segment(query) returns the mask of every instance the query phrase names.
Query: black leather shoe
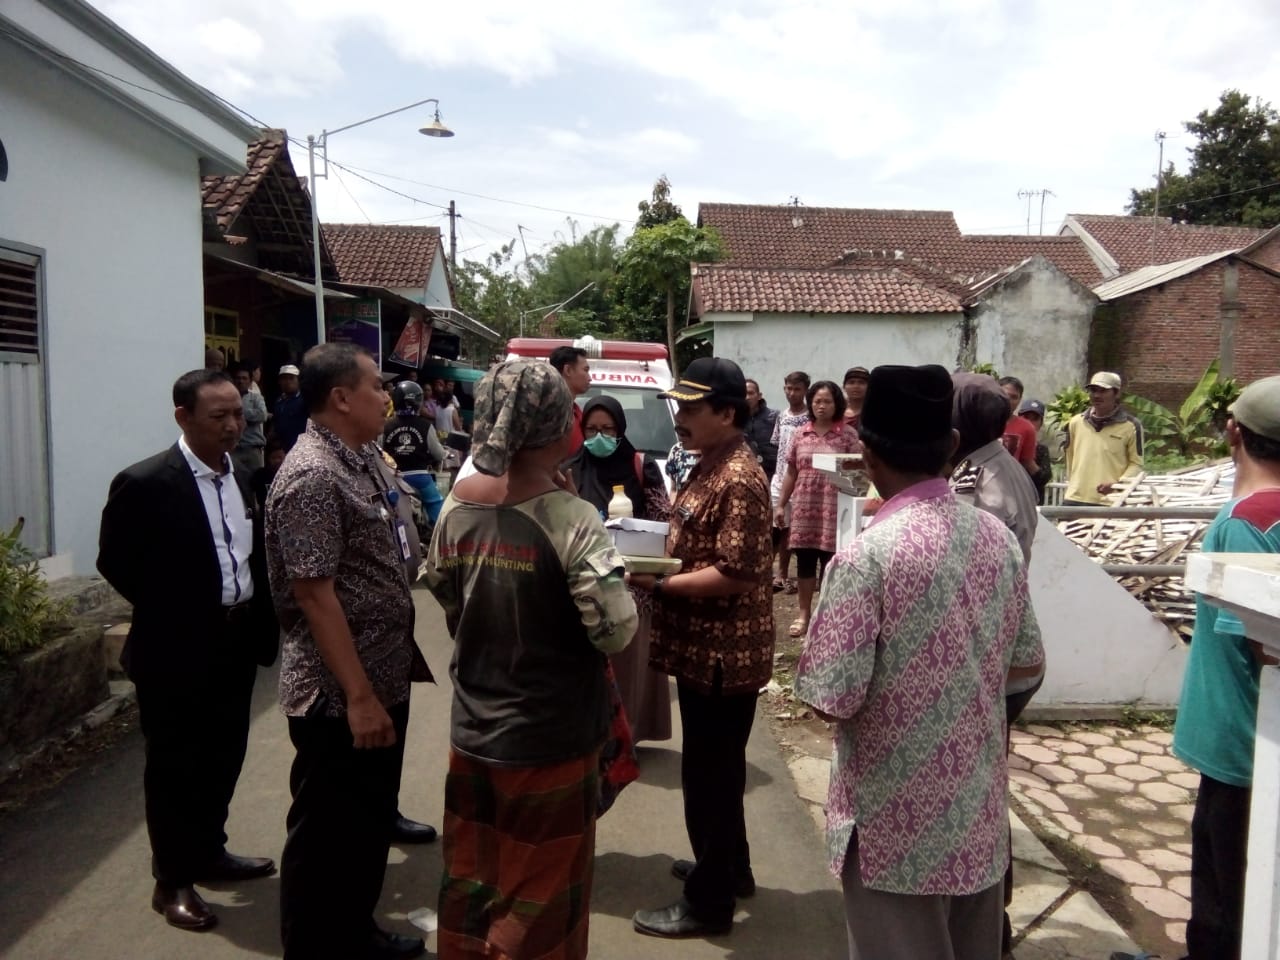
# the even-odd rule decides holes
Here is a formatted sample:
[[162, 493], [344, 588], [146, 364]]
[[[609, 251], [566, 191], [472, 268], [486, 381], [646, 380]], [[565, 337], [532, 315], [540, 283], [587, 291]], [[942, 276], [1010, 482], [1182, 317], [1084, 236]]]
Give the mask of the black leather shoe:
[[[739, 876], [735, 891], [735, 897], [741, 899], [750, 898], [755, 894], [756, 886], [752, 872], [749, 867], [744, 875]], [[684, 859], [677, 859], [672, 863], [671, 874], [683, 883], [687, 881], [695, 866], [695, 861]]]
[[732, 928], [732, 917], [722, 921], [711, 921], [694, 917], [690, 903], [682, 898], [666, 908], [649, 911], [638, 911], [633, 917], [633, 927], [636, 932], [650, 936], [666, 938], [688, 938], [717, 936], [729, 933]]
[[163, 916], [167, 923], [181, 929], [195, 931], [207, 930], [217, 925], [217, 917], [208, 905], [191, 886], [172, 887], [157, 882], [153, 893], [152, 908]]
[[425, 950], [425, 941], [421, 938], [404, 936], [375, 927], [371, 934], [367, 951], [365, 955], [366, 960], [404, 960], [422, 955]]
[[398, 814], [393, 824], [392, 833], [392, 842], [402, 844], [428, 844], [434, 842], [438, 835], [436, 828], [428, 824], [418, 822]]
[[274, 861], [268, 858], [242, 857], [224, 851], [196, 877], [197, 882], [233, 882], [265, 877], [275, 873], [276, 867]]

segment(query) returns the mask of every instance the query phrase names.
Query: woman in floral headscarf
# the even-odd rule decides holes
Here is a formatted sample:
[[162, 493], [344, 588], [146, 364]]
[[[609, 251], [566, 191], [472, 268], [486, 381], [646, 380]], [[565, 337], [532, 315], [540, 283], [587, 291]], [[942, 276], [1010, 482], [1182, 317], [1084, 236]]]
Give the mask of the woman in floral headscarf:
[[449, 668], [454, 687], [443, 835], [445, 877], [440, 892], [439, 957], [586, 957], [600, 752], [610, 727], [610, 695], [604, 657], [625, 647], [636, 629], [636, 609], [624, 581], [621, 559], [591, 504], [562, 489], [559, 466], [570, 454], [573, 400], [562, 377], [546, 362], [522, 360], [497, 365], [476, 387], [473, 461], [479, 473], [460, 480], [450, 493], [436, 525], [428, 558], [427, 583], [443, 607], [456, 648]]

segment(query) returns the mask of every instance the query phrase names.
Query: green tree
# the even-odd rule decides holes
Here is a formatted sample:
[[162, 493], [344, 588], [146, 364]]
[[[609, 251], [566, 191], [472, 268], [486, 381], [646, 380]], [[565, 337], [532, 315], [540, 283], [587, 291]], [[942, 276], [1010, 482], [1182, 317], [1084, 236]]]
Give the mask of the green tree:
[[[1190, 156], [1187, 174], [1178, 173], [1171, 161], [1162, 173], [1160, 185], [1160, 211], [1182, 221], [1200, 224], [1270, 227], [1280, 223], [1280, 115], [1268, 102], [1232, 89], [1223, 92], [1216, 108], [1203, 111], [1182, 126], [1197, 139], [1195, 145], [1187, 149]], [[1155, 186], [1131, 191], [1127, 211], [1133, 215], [1150, 215], [1154, 212]]]
[[617, 258], [620, 252], [618, 240], [619, 224], [597, 226], [578, 237], [576, 223], [570, 221], [572, 240], [557, 242], [545, 253], [529, 259], [529, 293], [533, 304], [540, 306], [573, 300], [559, 315], [555, 332], [561, 336], [577, 337], [587, 334], [600, 337], [614, 335], [613, 313]]
[[[527, 284], [515, 273], [512, 263], [515, 241], [490, 254], [483, 262], [464, 260], [455, 272], [454, 279], [455, 299], [459, 310], [495, 330], [505, 339], [517, 335], [522, 313], [532, 305]], [[476, 337], [466, 336], [463, 341], [464, 355], [478, 362], [486, 361], [494, 346]]]
[[688, 288], [691, 263], [715, 261], [722, 256], [723, 246], [717, 234], [708, 228], [697, 227], [682, 217], [650, 227], [638, 227], [627, 241], [620, 258], [619, 266], [624, 278], [638, 289], [646, 287], [663, 295], [665, 300], [666, 338], [673, 366], [676, 362], [675, 322], [678, 293]]
[[671, 183], [666, 175], [662, 173], [654, 184], [651, 200], [643, 200], [637, 205], [640, 215], [636, 222], [636, 229], [647, 228], [670, 222], [683, 217], [681, 208], [670, 199]]

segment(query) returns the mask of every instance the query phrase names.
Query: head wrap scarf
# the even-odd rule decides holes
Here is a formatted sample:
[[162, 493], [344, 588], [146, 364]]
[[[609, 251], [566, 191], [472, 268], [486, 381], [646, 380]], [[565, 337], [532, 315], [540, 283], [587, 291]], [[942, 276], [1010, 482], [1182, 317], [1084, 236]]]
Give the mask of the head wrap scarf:
[[502, 363], [491, 369], [478, 384], [475, 391], [472, 462], [478, 471], [489, 476], [500, 476], [506, 473], [515, 454], [520, 450], [544, 447], [564, 437], [572, 428], [573, 399], [565, 380], [549, 363], [539, 360], [516, 360]]
[[993, 441], [1001, 438], [1010, 416], [1010, 408], [1007, 396], [994, 378], [983, 374], [957, 373], [952, 375], [954, 389], [953, 402], [953, 425], [961, 437], [955, 457], [957, 462], [966, 458], [975, 451]]

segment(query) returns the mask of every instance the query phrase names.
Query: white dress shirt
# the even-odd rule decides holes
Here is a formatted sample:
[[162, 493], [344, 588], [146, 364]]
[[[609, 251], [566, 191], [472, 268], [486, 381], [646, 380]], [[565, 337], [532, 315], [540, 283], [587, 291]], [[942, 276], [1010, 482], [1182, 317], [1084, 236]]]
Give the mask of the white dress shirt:
[[230, 606], [246, 602], [253, 596], [254, 586], [249, 563], [253, 540], [252, 520], [234, 475], [230, 457], [224, 454], [224, 472], [220, 474], [199, 459], [188, 446], [184, 437], [179, 437], [178, 446], [194, 476], [204, 507], [221, 569], [223, 606]]

